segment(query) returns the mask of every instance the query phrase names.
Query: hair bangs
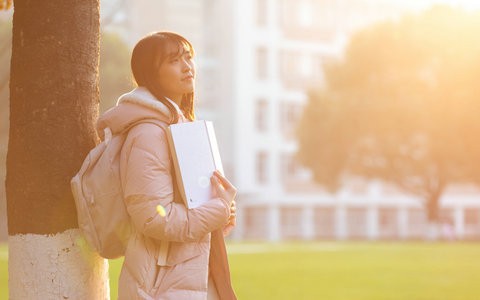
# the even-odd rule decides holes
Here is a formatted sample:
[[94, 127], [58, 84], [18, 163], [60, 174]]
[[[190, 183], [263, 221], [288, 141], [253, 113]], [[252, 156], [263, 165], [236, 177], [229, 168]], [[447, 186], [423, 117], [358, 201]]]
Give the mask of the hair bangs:
[[189, 41], [182, 37], [174, 33], [168, 32], [163, 32], [158, 34], [165, 39], [165, 43], [160, 44], [162, 49], [159, 49], [159, 56], [158, 65], [162, 64], [166, 60], [176, 58], [188, 53], [193, 57], [195, 53], [193, 47]]

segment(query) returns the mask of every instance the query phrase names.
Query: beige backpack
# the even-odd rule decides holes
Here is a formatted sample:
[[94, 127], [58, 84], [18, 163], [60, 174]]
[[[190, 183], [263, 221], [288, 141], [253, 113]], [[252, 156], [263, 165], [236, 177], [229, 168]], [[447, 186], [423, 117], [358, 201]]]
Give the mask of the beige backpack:
[[117, 258], [124, 255], [128, 239], [131, 233], [131, 222], [125, 206], [119, 171], [120, 153], [129, 130], [140, 123], [152, 123], [164, 129], [168, 127], [166, 123], [156, 119], [144, 119], [130, 125], [121, 132], [112, 136], [111, 130], [106, 127], [104, 140], [90, 151], [84, 161], [79, 171], [71, 180], [71, 187], [75, 202], [79, 228], [90, 246], [105, 258]]

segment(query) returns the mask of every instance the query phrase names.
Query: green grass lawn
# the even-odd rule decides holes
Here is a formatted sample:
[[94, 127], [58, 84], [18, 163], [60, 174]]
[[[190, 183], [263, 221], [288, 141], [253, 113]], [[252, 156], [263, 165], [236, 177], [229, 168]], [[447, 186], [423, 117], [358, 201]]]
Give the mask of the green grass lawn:
[[[350, 300], [357, 299], [374, 300], [378, 299], [425, 300], [460, 299], [458, 300], [480, 299], [480, 244], [470, 243], [426, 243], [418, 242], [412, 243], [317, 242], [313, 243], [281, 243], [277, 244], [257, 243], [232, 243], [228, 245], [233, 282], [239, 299], [253, 300], [260, 299], [307, 299]], [[0, 249], [0, 299], [7, 299], [7, 250], [4, 244]], [[116, 289], [121, 260], [111, 261], [110, 275], [111, 279], [112, 299], [116, 299]]]

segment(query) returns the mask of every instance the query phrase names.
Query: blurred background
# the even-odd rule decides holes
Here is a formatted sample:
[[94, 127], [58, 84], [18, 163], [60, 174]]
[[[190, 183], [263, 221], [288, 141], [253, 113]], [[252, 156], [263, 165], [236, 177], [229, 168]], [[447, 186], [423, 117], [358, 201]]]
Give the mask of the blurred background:
[[[131, 49], [141, 37], [153, 31], [165, 30], [178, 32], [192, 42], [196, 51], [197, 76], [196, 107], [197, 118], [214, 121], [225, 173], [238, 188], [238, 224], [231, 237], [233, 241], [339, 240], [480, 240], [480, 88], [478, 82], [480, 75], [480, 1], [428, 0], [406, 1], [366, 0], [101, 0], [101, 24], [102, 28], [100, 70], [101, 112], [113, 106], [120, 95], [133, 87], [129, 64]], [[8, 138], [9, 67], [11, 52], [12, 10], [0, 13], [0, 108], [0, 241], [6, 241], [5, 166]]]

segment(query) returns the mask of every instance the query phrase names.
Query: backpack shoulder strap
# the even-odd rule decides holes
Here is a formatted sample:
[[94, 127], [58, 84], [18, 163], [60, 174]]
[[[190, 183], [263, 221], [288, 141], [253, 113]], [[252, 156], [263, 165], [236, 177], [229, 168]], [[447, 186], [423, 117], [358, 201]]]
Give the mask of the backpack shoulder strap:
[[121, 134], [126, 133], [134, 127], [140, 124], [147, 123], [155, 124], [165, 130], [168, 125], [167, 123], [158, 119], [150, 118], [152, 119], [143, 119], [129, 124], [119, 133]]
[[149, 119], [144, 119], [128, 124], [124, 129], [117, 133], [113, 134], [110, 128], [105, 126], [104, 131], [104, 136], [103, 140], [105, 141], [105, 144], [109, 144], [110, 140], [112, 139], [113, 135], [120, 135], [127, 133], [134, 127], [140, 124], [145, 123], [149, 123], [154, 124], [160, 127], [165, 131], [167, 126], [168, 128], [168, 124], [165, 122], [157, 119], [151, 118]]

